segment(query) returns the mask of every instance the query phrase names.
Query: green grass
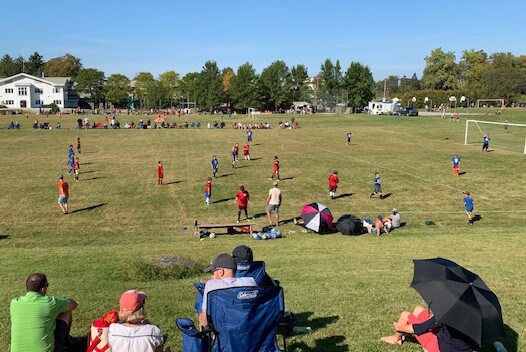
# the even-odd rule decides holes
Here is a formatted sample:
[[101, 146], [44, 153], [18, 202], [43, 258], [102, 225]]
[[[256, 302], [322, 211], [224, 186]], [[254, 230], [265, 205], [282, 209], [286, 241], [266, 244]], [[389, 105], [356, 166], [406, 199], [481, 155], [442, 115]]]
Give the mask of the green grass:
[[[117, 307], [120, 294], [133, 287], [149, 292], [148, 311], [152, 321], [170, 334], [168, 344], [174, 352], [180, 350], [180, 335], [174, 326], [175, 317], [196, 317], [192, 309], [195, 295], [192, 283], [201, 275], [179, 279], [154, 273], [138, 276], [136, 270], [165, 255], [177, 255], [204, 262], [243, 243], [253, 247], [256, 258], [266, 260], [269, 273], [280, 280], [285, 290], [287, 308], [297, 314], [299, 325], [312, 325], [314, 333], [290, 338], [291, 351], [396, 351], [401, 349], [380, 343], [379, 338], [391, 332], [390, 325], [400, 311], [425, 302], [409, 286], [412, 276], [412, 259], [441, 256], [454, 260], [480, 275], [499, 296], [509, 337], [503, 342], [513, 351], [526, 349], [526, 292], [522, 287], [526, 279], [524, 271], [526, 167], [523, 151], [526, 129], [512, 128], [506, 136], [502, 128], [490, 129], [493, 152], [481, 153], [480, 134], [473, 132], [473, 144], [463, 146], [465, 123], [452, 123], [439, 117], [400, 118], [359, 115], [296, 116], [302, 127], [297, 130], [255, 130], [251, 162], [242, 161], [234, 172], [229, 165], [229, 151], [233, 144], [245, 142], [245, 131], [228, 128], [223, 130], [74, 130], [76, 117], [63, 117], [63, 130], [31, 130], [32, 118], [0, 116], [0, 127], [15, 119], [22, 123], [22, 130], [0, 130], [0, 259], [0, 351], [9, 350], [9, 299], [24, 294], [24, 280], [31, 272], [45, 272], [50, 280], [49, 294], [77, 299], [73, 335], [85, 334], [91, 322], [110, 309]], [[272, 156], [280, 155], [283, 197], [282, 220], [297, 216], [306, 202], [319, 201], [328, 205], [336, 218], [345, 213], [372, 218], [398, 207], [406, 226], [385, 237], [304, 234], [290, 222], [280, 227], [287, 238], [271, 241], [251, 241], [246, 235], [224, 236], [199, 242], [192, 233], [192, 222], [222, 222], [235, 220], [236, 212], [233, 198], [238, 187], [243, 184], [251, 194], [250, 214], [264, 213], [264, 201], [271, 184]], [[69, 178], [71, 215], [62, 216], [56, 203], [56, 176], [66, 172], [67, 146], [82, 137], [81, 172], [79, 183]], [[213, 206], [205, 207], [203, 194], [206, 179], [210, 174], [209, 159], [217, 153], [222, 177], [213, 181]], [[481, 220], [469, 227], [463, 209], [462, 190], [471, 190]], [[499, 116], [476, 115], [469, 118], [526, 123], [526, 111], [507, 109]], [[353, 195], [330, 201], [327, 197], [327, 176], [338, 169], [340, 178], [339, 192]], [[386, 200], [369, 199], [374, 171], [380, 171], [384, 193], [392, 193]], [[456, 151], [461, 155], [463, 176], [453, 178], [450, 159]], [[167, 186], [156, 186], [156, 161], [163, 160]], [[290, 116], [262, 117], [274, 126]], [[345, 145], [345, 132], [352, 130], [352, 146]], [[419, 351], [419, 346], [408, 344], [403, 351]], [[256, 218], [257, 229], [265, 225], [265, 217]], [[138, 117], [120, 116], [121, 123], [131, 119], [138, 121]], [[211, 117], [189, 117], [206, 123]], [[437, 225], [424, 225], [428, 219]]]

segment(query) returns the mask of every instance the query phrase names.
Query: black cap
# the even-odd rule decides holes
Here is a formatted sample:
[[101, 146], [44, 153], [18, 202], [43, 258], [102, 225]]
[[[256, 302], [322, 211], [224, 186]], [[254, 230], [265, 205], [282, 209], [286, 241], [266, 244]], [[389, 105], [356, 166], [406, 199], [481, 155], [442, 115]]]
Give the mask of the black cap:
[[232, 255], [236, 262], [252, 262], [253, 260], [253, 252], [251, 248], [245, 245], [240, 245], [233, 249]]
[[219, 254], [213, 261], [210, 267], [207, 268], [203, 271], [208, 272], [212, 272], [217, 269], [221, 268], [228, 269], [235, 271], [237, 267], [236, 263], [234, 259], [231, 255], [227, 254]]

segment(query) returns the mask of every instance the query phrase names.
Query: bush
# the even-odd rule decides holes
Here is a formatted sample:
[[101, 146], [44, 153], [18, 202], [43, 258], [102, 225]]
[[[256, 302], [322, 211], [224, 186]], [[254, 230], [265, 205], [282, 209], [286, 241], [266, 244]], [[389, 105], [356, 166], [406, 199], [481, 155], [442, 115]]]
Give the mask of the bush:
[[52, 114], [57, 114], [60, 110], [60, 108], [54, 103], [52, 103], [44, 106], [47, 108], [49, 108]]
[[167, 256], [158, 260], [147, 262], [145, 261], [133, 263], [131, 267], [127, 268], [124, 274], [127, 279], [146, 281], [174, 279], [180, 279], [197, 276], [208, 266], [203, 262], [199, 262], [186, 258], [178, 256]]

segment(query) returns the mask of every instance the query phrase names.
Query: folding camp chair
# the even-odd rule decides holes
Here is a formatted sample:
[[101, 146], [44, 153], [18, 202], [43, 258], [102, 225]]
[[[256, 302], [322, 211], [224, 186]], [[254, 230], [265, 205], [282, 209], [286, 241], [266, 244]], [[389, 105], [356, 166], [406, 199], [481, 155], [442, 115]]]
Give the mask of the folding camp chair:
[[266, 273], [265, 262], [263, 261], [254, 261], [252, 262], [243, 262], [237, 263], [236, 277], [252, 277], [256, 281], [257, 285], [262, 286], [276, 286], [280, 284], [274, 280]]
[[176, 320], [176, 325], [183, 333], [183, 352], [271, 352], [286, 351], [286, 341], [283, 335], [283, 341], [284, 351], [278, 347], [276, 335], [278, 326], [284, 314], [284, 306], [283, 289], [278, 286], [270, 287], [236, 287], [212, 291], [207, 294], [207, 315], [209, 326], [205, 331], [199, 332], [191, 320], [183, 318]]

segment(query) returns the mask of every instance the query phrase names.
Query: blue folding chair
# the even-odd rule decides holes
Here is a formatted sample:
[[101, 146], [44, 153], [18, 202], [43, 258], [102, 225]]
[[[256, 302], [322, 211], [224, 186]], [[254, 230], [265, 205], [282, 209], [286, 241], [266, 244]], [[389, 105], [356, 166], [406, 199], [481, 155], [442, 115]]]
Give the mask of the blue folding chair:
[[237, 263], [236, 277], [252, 277], [256, 281], [257, 285], [262, 286], [276, 286], [280, 284], [275, 281], [266, 273], [265, 262], [263, 261], [254, 261], [252, 262], [243, 262]]
[[279, 286], [269, 286], [267, 287], [236, 287], [212, 291], [207, 294], [207, 315], [209, 326], [205, 331], [199, 332], [195, 327], [194, 323], [189, 319], [177, 319], [176, 325], [183, 333], [183, 352], [271, 352], [286, 351], [286, 343], [285, 336], [283, 336], [283, 351], [277, 345], [277, 329], [284, 314], [284, 304], [283, 289]]

